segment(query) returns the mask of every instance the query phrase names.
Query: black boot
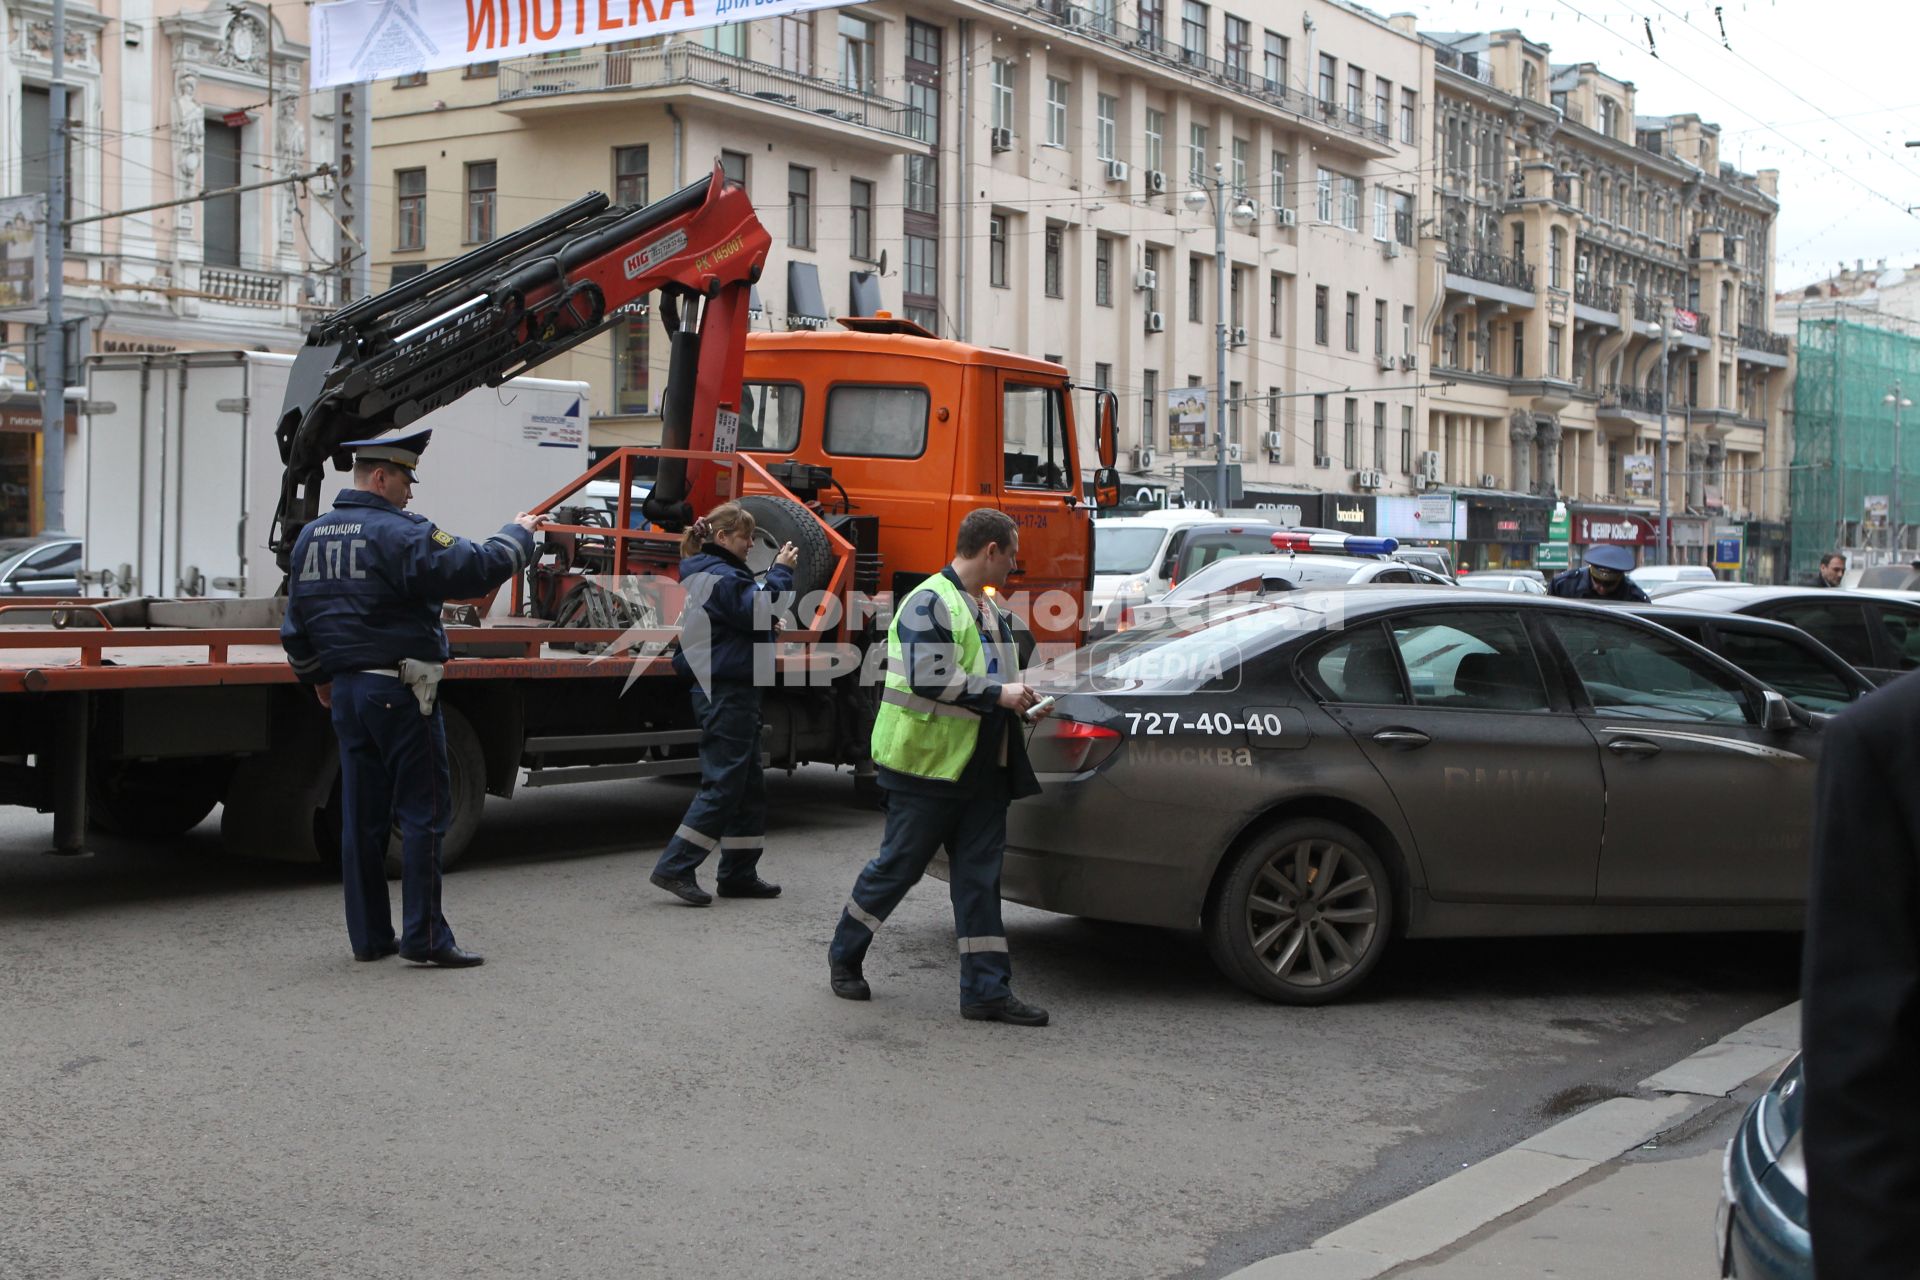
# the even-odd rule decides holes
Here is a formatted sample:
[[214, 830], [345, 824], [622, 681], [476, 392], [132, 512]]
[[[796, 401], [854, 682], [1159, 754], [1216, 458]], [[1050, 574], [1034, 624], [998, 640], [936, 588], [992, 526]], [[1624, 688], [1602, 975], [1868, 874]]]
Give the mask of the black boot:
[[782, 886], [766, 881], [755, 874], [742, 878], [718, 881], [716, 888], [719, 896], [725, 898], [774, 898], [780, 895]]
[[1011, 994], [1001, 999], [977, 1004], [962, 1004], [962, 1017], [968, 1020], [998, 1021], [1014, 1025], [1038, 1027], [1048, 1025], [1049, 1015], [1046, 1010], [1027, 1004]]
[[656, 872], [649, 877], [652, 884], [673, 894], [691, 906], [705, 907], [711, 904], [712, 896], [700, 887], [697, 882], [691, 875], [674, 879]]
[[871, 988], [864, 978], [859, 963], [850, 964], [830, 961], [830, 982], [833, 993], [843, 999], [865, 1001], [871, 999]]

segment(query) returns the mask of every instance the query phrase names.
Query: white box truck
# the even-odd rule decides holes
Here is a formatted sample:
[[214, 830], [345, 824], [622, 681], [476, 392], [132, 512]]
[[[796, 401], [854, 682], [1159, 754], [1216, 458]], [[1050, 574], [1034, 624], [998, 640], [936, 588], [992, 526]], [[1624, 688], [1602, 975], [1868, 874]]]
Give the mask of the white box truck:
[[[86, 569], [95, 576], [89, 594], [167, 596], [266, 596], [277, 592], [282, 576], [267, 543], [284, 473], [273, 434], [294, 357], [264, 352], [219, 351], [88, 357], [86, 406], [68, 478], [69, 526], [84, 538]], [[496, 388], [482, 388], [414, 424], [436, 431], [421, 468], [416, 501], [437, 525], [464, 536], [483, 537], [587, 470], [588, 383], [520, 376]], [[346, 488], [351, 476], [329, 471]]]

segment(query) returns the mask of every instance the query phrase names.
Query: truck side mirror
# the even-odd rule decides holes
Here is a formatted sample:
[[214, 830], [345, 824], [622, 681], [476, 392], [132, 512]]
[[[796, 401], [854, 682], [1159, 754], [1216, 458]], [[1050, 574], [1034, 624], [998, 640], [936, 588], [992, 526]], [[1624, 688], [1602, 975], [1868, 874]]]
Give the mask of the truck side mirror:
[[1119, 478], [1117, 470], [1109, 466], [1104, 466], [1095, 472], [1093, 481], [1095, 502], [1096, 507], [1103, 509], [1115, 507], [1119, 502]]
[[[1112, 471], [1117, 465], [1118, 448], [1117, 441], [1117, 395], [1111, 391], [1098, 391], [1095, 398], [1095, 429], [1097, 456], [1100, 470], [1104, 474]], [[1113, 505], [1102, 501], [1099, 505]], [[1114, 482], [1117, 490], [1117, 475]], [[1100, 482], [1096, 476], [1097, 487]]]

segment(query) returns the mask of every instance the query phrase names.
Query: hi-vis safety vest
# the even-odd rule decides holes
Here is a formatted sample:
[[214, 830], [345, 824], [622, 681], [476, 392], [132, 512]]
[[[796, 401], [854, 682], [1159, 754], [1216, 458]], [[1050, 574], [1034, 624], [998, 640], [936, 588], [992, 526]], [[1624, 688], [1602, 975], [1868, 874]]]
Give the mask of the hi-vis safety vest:
[[[931, 592], [945, 608], [953, 636], [954, 683], [961, 684], [963, 675], [989, 675], [975, 602], [943, 572], [928, 579], [906, 596], [889, 629], [885, 679], [871, 740], [871, 756], [877, 764], [903, 774], [944, 781], [958, 781], [978, 742], [981, 716], [972, 709], [916, 695], [911, 686], [898, 626], [907, 606], [924, 592]], [[1019, 665], [1014, 647], [1002, 640], [999, 609], [989, 600], [984, 605], [993, 622], [994, 671], [1005, 681], [1014, 679]]]

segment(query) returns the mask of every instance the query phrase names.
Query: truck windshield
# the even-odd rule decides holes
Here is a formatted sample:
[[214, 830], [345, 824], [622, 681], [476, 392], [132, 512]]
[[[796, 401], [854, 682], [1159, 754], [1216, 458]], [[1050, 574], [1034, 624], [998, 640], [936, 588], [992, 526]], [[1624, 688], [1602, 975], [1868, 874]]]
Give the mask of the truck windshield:
[[1004, 482], [1009, 487], [1060, 490], [1072, 488], [1078, 481], [1077, 475], [1070, 475], [1066, 438], [1064, 400], [1060, 387], [1009, 384], [1005, 388], [1003, 407], [1004, 452]]
[[1145, 573], [1153, 568], [1167, 531], [1163, 528], [1108, 528], [1096, 522], [1094, 541], [1095, 573], [1100, 575]]
[[790, 452], [798, 445], [803, 401], [803, 389], [797, 384], [759, 382], [744, 382], [739, 447], [744, 450], [776, 452]]

